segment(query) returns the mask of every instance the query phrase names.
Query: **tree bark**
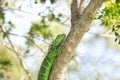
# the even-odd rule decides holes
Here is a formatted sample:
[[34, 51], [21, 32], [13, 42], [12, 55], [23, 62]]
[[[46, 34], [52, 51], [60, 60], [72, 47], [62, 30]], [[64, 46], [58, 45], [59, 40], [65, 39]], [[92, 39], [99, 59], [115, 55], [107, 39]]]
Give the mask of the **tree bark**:
[[49, 80], [65, 80], [65, 78], [64, 74], [66, 69], [74, 54], [74, 51], [80, 42], [82, 38], [86, 32], [89, 28], [91, 23], [93, 20], [95, 14], [101, 6], [104, 1], [105, 0], [91, 0], [87, 7], [86, 7], [81, 15], [78, 19], [79, 20], [75, 21], [74, 25], [72, 25], [71, 29], [64, 43], [63, 47], [62, 54], [60, 54], [57, 58], [55, 62], [52, 70], [51, 73]]

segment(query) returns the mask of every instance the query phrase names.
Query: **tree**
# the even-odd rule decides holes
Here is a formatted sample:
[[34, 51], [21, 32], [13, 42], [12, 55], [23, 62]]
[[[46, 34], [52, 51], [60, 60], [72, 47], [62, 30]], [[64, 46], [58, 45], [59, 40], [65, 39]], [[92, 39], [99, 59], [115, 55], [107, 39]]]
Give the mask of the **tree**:
[[[77, 0], [73, 0], [73, 2], [71, 6], [72, 19], [70, 19], [76, 22], [72, 22], [72, 27], [70, 32], [69, 33], [65, 42], [62, 54], [56, 59], [55, 68], [54, 66], [52, 71], [53, 73], [51, 75], [50, 80], [62, 80], [60, 79], [64, 80], [65, 79], [60, 77], [64, 75], [60, 74], [63, 70], [63, 73], [65, 69], [72, 58], [73, 56], [73, 52], [77, 46], [81, 39], [88, 29], [93, 19], [96, 12], [101, 6], [104, 1], [105, 0], [91, 0], [88, 6], [85, 8], [80, 17], [78, 17], [80, 13], [78, 12], [78, 8], [76, 4], [77, 4]], [[76, 14], [77, 13], [79, 14]], [[74, 19], [75, 18], [77, 19]]]
[[[103, 22], [102, 24], [108, 27], [109, 26], [111, 26], [112, 30], [115, 34], [116, 38], [115, 41], [118, 41], [118, 44], [120, 41], [119, 35], [119, 31], [118, 31], [120, 26], [119, 21], [119, 14], [120, 10], [116, 8], [118, 7], [118, 8], [120, 7], [119, 0], [117, 0], [114, 2], [113, 2], [109, 0], [106, 3], [107, 7], [97, 14], [97, 17], [95, 17], [97, 12], [101, 6], [104, 2], [104, 0], [90, 0], [90, 1], [86, 7], [87, 8], [82, 9], [82, 5], [84, 4], [85, 0], [81, 0], [79, 4], [77, 1], [78, 0], [73, 0], [71, 6], [71, 28], [69, 33], [66, 38], [65, 43], [63, 46], [62, 54], [59, 55], [56, 60], [50, 75], [50, 80], [64, 80], [65, 78], [64, 74], [65, 74], [67, 67], [70, 61], [74, 55], [74, 51], [84, 35], [88, 30], [90, 27], [90, 25], [94, 19], [95, 18], [101, 19]], [[51, 38], [53, 35], [49, 28], [50, 24], [48, 24], [48, 22], [52, 22], [54, 21], [58, 23], [60, 23], [60, 18], [64, 18], [63, 14], [59, 13], [56, 15], [53, 10], [49, 7], [48, 6], [46, 10], [48, 10], [49, 14], [45, 15], [45, 16], [40, 13], [37, 15], [41, 16], [41, 20], [37, 23], [32, 23], [32, 25], [29, 30], [27, 36], [22, 36], [25, 37], [27, 39], [26, 44], [28, 48], [25, 51], [25, 53], [29, 53], [30, 49], [31, 49], [30, 46], [32, 46], [38, 42], [35, 42], [35, 38], [37, 38], [41, 36], [41, 34], [45, 41], [46, 40], [51, 40]], [[21, 63], [21, 65], [23, 65], [21, 59], [15, 50], [12, 42], [9, 37], [9, 35], [16, 35], [10, 32], [15, 28], [13, 27], [15, 27], [11, 21], [6, 22], [4, 17], [4, 8], [6, 7], [10, 8], [9, 9], [22, 11], [21, 8], [23, 6], [19, 6], [18, 10], [14, 8], [14, 6], [13, 4], [11, 8], [8, 2], [0, 1], [1, 5], [0, 3], [1, 8], [0, 11], [0, 17], [2, 20], [2, 22], [0, 26], [1, 29], [0, 30], [2, 34], [1, 38], [5, 40], [7, 39], [11, 46], [10, 49], [14, 51], [18, 57]], [[53, 5], [56, 1], [57, 0], [50, 0], [51, 4]], [[45, 4], [46, 0], [40, 0], [41, 4]], [[35, 0], [35, 3], [39, 3], [40, 2], [37, 0]], [[7, 24], [8, 27], [2, 27]], [[26, 69], [23, 69], [27, 72], [25, 73], [28, 73]], [[114, 8], [117, 11], [113, 11]], [[27, 76], [31, 79], [29, 75]], [[3, 6], [2, 2], [3, 3], [5, 4]], [[114, 24], [112, 23], [114, 20]], [[113, 6], [110, 5], [113, 4]], [[24, 4], [24, 1], [23, 2]], [[114, 15], [115, 14], [117, 15]]]

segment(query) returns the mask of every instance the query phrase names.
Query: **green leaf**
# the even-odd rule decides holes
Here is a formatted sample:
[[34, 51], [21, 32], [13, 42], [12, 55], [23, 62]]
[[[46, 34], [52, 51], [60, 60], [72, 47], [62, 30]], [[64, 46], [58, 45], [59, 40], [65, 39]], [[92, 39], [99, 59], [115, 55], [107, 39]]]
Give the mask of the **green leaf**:
[[49, 30], [48, 32], [44, 32], [43, 35], [44, 39], [48, 39], [48, 38], [52, 37], [52, 34]]
[[29, 47], [25, 52], [25, 54], [28, 54], [30, 52]]
[[55, 3], [56, 0], [50, 0], [52, 4]]
[[99, 14], [98, 19], [100, 19], [104, 16], [102, 15], [100, 15]]
[[49, 21], [53, 21], [55, 18], [55, 16], [53, 12], [50, 12], [50, 14], [48, 16]]
[[[55, 3], [56, 0], [50, 0], [50, 1], [52, 4]], [[47, 1], [45, 0], [40, 0], [41, 3], [45, 3]]]
[[120, 37], [119, 40], [118, 44], [120, 44]]
[[59, 13], [58, 17], [62, 17], [63, 15], [64, 14]]
[[34, 38], [30, 39], [27, 39], [26, 44], [29, 46], [33, 46], [35, 43]]
[[118, 28], [120, 28], [120, 25], [115, 26]]
[[3, 19], [4, 19], [4, 15], [1, 11], [0, 13], [0, 18]]
[[14, 24], [10, 21], [7, 23], [11, 26], [9, 27], [14, 27]]
[[4, 39], [9, 35], [9, 31], [8, 31], [4, 33], [3, 32], [3, 37]]
[[115, 42], [117, 42], [118, 38], [115, 38]]
[[46, 0], [40, 0], [41, 3], [45, 3]]
[[0, 64], [3, 66], [8, 66], [12, 65], [10, 61], [11, 60], [2, 60], [1, 62], [0, 60]]
[[112, 32], [116, 31], [115, 30], [114, 25], [112, 28]]
[[6, 8], [8, 6], [8, 2], [6, 2], [5, 4]]
[[120, 0], [116, 0], [116, 3], [120, 3]]
[[1, 71], [0, 73], [0, 79], [3, 80], [4, 80], [4, 75]]
[[4, 12], [3, 14], [2, 10], [0, 10], [0, 20], [3, 20], [1, 21], [0, 22], [0, 24], [4, 23]]
[[115, 34], [114, 32], [115, 36], [119, 36], [119, 35], [116, 31]]

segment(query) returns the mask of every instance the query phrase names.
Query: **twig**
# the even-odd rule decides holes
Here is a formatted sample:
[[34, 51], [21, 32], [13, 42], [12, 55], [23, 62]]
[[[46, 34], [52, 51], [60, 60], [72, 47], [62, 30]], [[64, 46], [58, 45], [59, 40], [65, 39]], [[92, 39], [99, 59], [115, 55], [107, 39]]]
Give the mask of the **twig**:
[[[45, 12], [42, 12], [39, 14], [37, 14], [26, 11], [19, 9], [9, 7], [8, 6], [7, 9], [3, 9], [5, 10], [11, 9], [12, 10], [16, 10], [27, 14], [34, 15], [46, 18], [48, 16], [44, 16], [40, 14], [43, 13]], [[69, 20], [70, 17], [69, 17], [63, 22], [60, 23], [66, 26], [68, 26], [70, 25], [64, 24], [67, 20]]]
[[25, 1], [26, 0], [23, 0], [21, 6], [20, 4], [19, 8], [20, 10], [23, 5]]
[[71, 18], [69, 17], [64, 21], [59, 24], [65, 25], [66, 27], [70, 27], [70, 25], [66, 24], [65, 23]]
[[7, 45], [5, 44], [7, 43], [3, 43], [1, 40], [0, 43], [0, 44], [4, 46], [8, 49], [14, 52], [15, 54], [16, 52], [16, 55], [20, 63], [20, 64], [26, 73], [29, 79], [30, 80], [32, 80], [31, 75], [28, 71], [26, 67], [23, 63], [22, 60], [22, 56], [19, 54], [21, 53], [19, 53], [13, 49], [11, 48]]
[[11, 48], [7, 45], [1, 41], [0, 42], [0, 43], [10, 50], [14, 52], [15, 54], [16, 52], [16, 55], [19, 60], [21, 65], [25, 71], [29, 79], [32, 80], [32, 79], [28, 71], [27, 70], [27, 69], [24, 64], [23, 65], [22, 59], [18, 52], [16, 51], [15, 50], [11, 40], [10, 39], [5, 28], [5, 26], [4, 28], [1, 24], [0, 27], [3, 33], [7, 35], [6, 36], [12, 48]]
[[[13, 34], [15, 33], [8, 33], [11, 35], [21, 37], [25, 38], [31, 41], [32, 43], [31, 38], [28, 37], [23, 35]], [[44, 52], [42, 53], [47, 53], [42, 49], [41, 49], [38, 45], [34, 43], [34, 44], [39, 50], [40, 48], [40, 51]], [[44, 42], [45, 42], [45, 41], [44, 40]]]
[[78, 7], [79, 11], [80, 14], [79, 15], [83, 14], [82, 13], [82, 9], [81, 11], [82, 5], [85, 0], [81, 0], [80, 2], [79, 9]]
[[88, 33], [96, 36], [105, 37], [111, 38], [115, 38], [115, 36], [113, 35], [111, 35], [108, 33], [96, 34], [97, 33], [88, 32]]
[[[33, 13], [19, 9], [14, 8], [10, 7], [6, 7], [8, 8], [4, 9], [4, 11], [10, 9], [10, 10], [14, 10], [22, 12], [28, 14], [34, 15], [42, 17], [48, 17], [46, 16], [41, 16], [43, 15]], [[40, 12], [43, 13], [45, 12]], [[3, 8], [2, 6], [1, 8]]]
[[3, 33], [7, 35], [6, 36], [12, 48], [13, 49], [14, 49], [14, 45], [13, 45], [11, 40], [10, 39], [6, 30], [5, 27], [4, 28], [1, 24], [0, 27]]

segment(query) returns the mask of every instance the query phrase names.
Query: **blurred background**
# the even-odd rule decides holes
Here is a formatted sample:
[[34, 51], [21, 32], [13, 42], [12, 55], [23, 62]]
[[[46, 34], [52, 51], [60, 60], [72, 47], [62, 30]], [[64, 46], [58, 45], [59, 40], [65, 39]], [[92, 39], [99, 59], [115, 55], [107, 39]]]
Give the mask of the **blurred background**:
[[[26, 70], [28, 70], [31, 75], [33, 80], [37, 80], [38, 70], [39, 72], [40, 65], [46, 54], [48, 50], [49, 46], [58, 34], [62, 34], [63, 33], [67, 35], [69, 32], [71, 24], [70, 21], [71, 17], [71, 13], [70, 9], [71, 3], [72, 0], [18, 0], [0, 0], [0, 80], [29, 80], [26, 74]], [[76, 49], [75, 54], [69, 65], [67, 73], [67, 80], [120, 80], [120, 49], [119, 40], [117, 43], [118, 38], [117, 36], [119, 32], [114, 32], [113, 27], [111, 27], [112, 23], [105, 24], [105, 21], [101, 20], [103, 19], [107, 21], [107, 19], [105, 16], [101, 18], [101, 15], [103, 8], [105, 12], [105, 4], [103, 4], [101, 8], [98, 12], [95, 17], [95, 20], [92, 22], [91, 27], [88, 31], [84, 36]], [[89, 0], [85, 0], [84, 4], [82, 6], [82, 10], [86, 7], [89, 2]], [[108, 3], [107, 6], [109, 5], [110, 8], [111, 3]], [[100, 19], [96, 18], [99, 14]], [[120, 6], [118, 10], [119, 13], [120, 8]], [[80, 0], [77, 1], [80, 3]], [[110, 27], [105, 27], [108, 26]], [[22, 67], [24, 66], [25, 68]]]

